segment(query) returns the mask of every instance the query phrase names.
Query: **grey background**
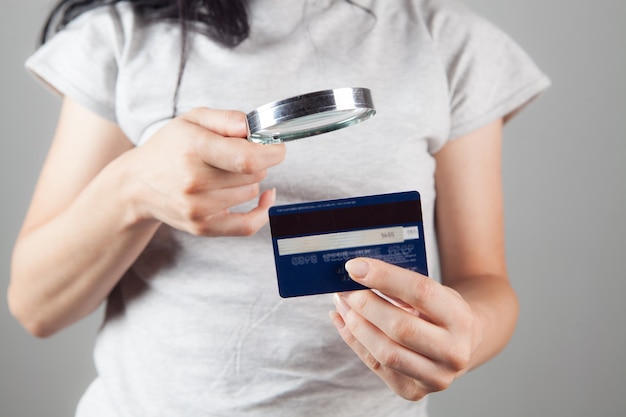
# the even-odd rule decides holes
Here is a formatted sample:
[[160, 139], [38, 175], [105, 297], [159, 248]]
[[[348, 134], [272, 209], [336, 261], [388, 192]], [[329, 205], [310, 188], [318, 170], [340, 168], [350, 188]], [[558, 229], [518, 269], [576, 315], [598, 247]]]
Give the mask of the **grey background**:
[[[518, 330], [508, 348], [492, 362], [458, 380], [449, 390], [432, 396], [432, 416], [626, 416], [626, 309], [623, 300], [626, 289], [624, 266], [626, 242], [626, 186], [624, 118], [626, 120], [625, 7], [622, 1], [544, 0], [465, 0], [509, 33], [529, 52], [554, 81], [552, 89], [507, 126], [504, 159], [507, 244], [511, 278], [523, 304]], [[5, 293], [9, 278], [11, 249], [55, 126], [59, 102], [24, 73], [23, 62], [33, 49], [38, 28], [53, 0], [1, 0], [0, 9], [1, 90], [0, 191], [1, 198], [0, 235], [1, 290]], [[32, 338], [10, 317], [4, 298], [0, 305], [0, 417], [71, 416], [77, 400], [94, 374], [90, 351], [100, 317], [99, 313], [45, 341]]]

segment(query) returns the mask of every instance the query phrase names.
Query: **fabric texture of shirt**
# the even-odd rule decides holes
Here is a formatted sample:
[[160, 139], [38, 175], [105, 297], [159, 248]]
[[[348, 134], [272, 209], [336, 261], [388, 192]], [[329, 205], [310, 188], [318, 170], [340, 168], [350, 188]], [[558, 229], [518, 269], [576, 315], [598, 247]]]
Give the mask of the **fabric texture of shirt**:
[[[193, 35], [179, 94], [179, 112], [201, 107], [250, 111], [263, 104], [302, 93], [340, 87], [366, 87], [371, 89], [377, 112], [371, 120], [339, 131], [289, 143], [285, 162], [270, 170], [261, 188], [277, 188], [277, 204], [416, 190], [421, 193], [430, 276], [440, 280], [433, 216], [435, 196], [433, 155], [448, 142], [521, 108], [547, 87], [550, 81], [516, 43], [493, 25], [457, 3], [433, 0], [355, 1], [370, 11], [341, 0], [282, 1], [254, 0], [250, 3], [251, 34], [236, 48], [229, 49], [201, 35]], [[327, 314], [334, 309], [330, 294], [281, 300], [278, 294], [269, 226], [247, 238], [198, 238], [163, 225], [138, 259], [109, 296], [104, 322], [96, 341], [94, 356], [98, 376], [81, 399], [76, 416], [104, 417], [161, 416], [426, 416], [425, 401], [409, 402], [395, 395], [341, 340]], [[180, 32], [176, 23], [143, 23], [126, 3], [86, 12], [46, 43], [27, 62], [27, 68], [53, 89], [119, 125], [132, 142], [139, 147], [171, 118], [180, 58]], [[251, 202], [235, 209], [247, 210], [255, 205]]]

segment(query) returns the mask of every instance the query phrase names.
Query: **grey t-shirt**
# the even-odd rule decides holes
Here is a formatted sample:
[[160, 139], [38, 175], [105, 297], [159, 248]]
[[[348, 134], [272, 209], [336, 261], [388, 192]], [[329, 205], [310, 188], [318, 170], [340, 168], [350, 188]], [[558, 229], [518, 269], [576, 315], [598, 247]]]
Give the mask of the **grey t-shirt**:
[[[371, 88], [378, 114], [368, 122], [329, 134], [287, 144], [286, 162], [270, 170], [262, 188], [277, 188], [277, 204], [412, 190], [421, 192], [430, 275], [439, 280], [433, 213], [435, 197], [433, 155], [447, 142], [519, 109], [550, 84], [519, 46], [491, 24], [456, 3], [445, 1], [357, 1], [372, 13], [342, 0], [253, 0], [250, 5], [251, 37], [232, 50], [199, 35], [193, 37], [177, 104], [181, 112], [200, 106], [249, 111], [264, 103], [311, 91], [348, 86]], [[200, 238], [163, 226], [109, 297], [105, 320], [97, 339], [94, 354], [98, 375], [81, 400], [76, 415], [93, 417], [130, 416], [425, 416], [425, 401], [414, 403], [399, 398], [352, 353], [339, 337], [326, 313], [334, 308], [328, 294], [284, 300], [278, 296], [269, 227], [248, 238]], [[144, 24], [135, 17], [130, 6], [124, 3], [88, 11], [37, 51], [27, 62], [27, 68], [57, 91], [118, 124], [138, 147], [171, 118], [180, 54], [180, 34], [176, 23]]]

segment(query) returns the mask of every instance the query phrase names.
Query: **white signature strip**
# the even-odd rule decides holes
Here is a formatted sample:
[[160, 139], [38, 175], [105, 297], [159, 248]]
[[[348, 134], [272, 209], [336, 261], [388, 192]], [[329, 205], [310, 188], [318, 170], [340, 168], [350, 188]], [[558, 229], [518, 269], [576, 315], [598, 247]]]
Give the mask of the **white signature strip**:
[[404, 242], [406, 240], [419, 239], [419, 231], [417, 226], [406, 227], [398, 226], [392, 227], [333, 233], [309, 236], [305, 236], [290, 238], [277, 239], [278, 251], [280, 256], [329, 250], [343, 249], [356, 247]]

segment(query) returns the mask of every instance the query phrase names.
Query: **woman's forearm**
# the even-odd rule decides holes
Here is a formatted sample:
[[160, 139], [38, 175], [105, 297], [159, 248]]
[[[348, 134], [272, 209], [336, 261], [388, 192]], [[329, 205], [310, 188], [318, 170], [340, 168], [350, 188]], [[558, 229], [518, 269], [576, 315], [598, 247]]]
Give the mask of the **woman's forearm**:
[[[23, 229], [15, 246], [9, 297], [11, 311], [33, 335], [46, 336], [78, 320], [96, 309], [145, 247], [161, 223], [199, 236], [245, 236], [255, 233], [268, 222], [267, 211], [273, 203], [274, 191], [268, 190], [259, 195], [260, 183], [269, 168], [281, 162], [286, 154], [284, 146], [266, 146], [243, 140], [248, 132], [244, 114], [240, 112], [198, 108], [176, 118], [157, 131], [146, 144], [133, 148], [117, 125], [92, 114], [70, 100], [66, 100], [56, 137], [43, 170]], [[230, 208], [259, 197], [257, 205], [248, 212], [231, 212]]]
[[154, 234], [160, 223], [154, 220], [139, 221], [132, 216], [130, 191], [124, 182], [124, 155], [107, 166], [77, 197], [67, 208], [45, 223], [22, 232], [15, 246], [12, 263], [12, 278], [8, 294], [10, 308], [12, 312], [27, 329], [36, 336], [43, 337], [50, 335], [85, 316], [98, 307]]

